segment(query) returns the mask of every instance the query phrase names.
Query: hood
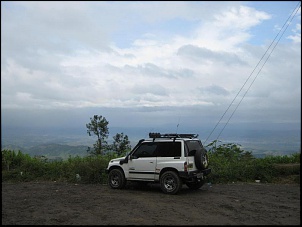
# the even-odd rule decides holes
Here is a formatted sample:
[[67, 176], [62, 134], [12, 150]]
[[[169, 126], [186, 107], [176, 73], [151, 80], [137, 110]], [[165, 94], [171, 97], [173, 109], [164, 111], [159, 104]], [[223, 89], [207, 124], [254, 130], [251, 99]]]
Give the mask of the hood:
[[125, 159], [126, 156], [122, 157], [113, 159], [112, 158], [110, 162], [117, 162], [121, 160]]

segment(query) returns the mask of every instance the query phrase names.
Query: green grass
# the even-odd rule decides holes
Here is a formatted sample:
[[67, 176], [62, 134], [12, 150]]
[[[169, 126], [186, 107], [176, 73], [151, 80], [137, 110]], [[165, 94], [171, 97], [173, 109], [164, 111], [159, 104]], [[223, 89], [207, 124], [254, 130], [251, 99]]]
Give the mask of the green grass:
[[[207, 146], [210, 162], [209, 166], [212, 170], [211, 174], [207, 176], [207, 181], [214, 183], [245, 182], [254, 182], [258, 180], [263, 183], [300, 183], [300, 153], [296, 153], [289, 156], [268, 156], [264, 158], [255, 158], [250, 152], [242, 150], [240, 145], [231, 143], [223, 144], [218, 141], [214, 141]], [[70, 157], [66, 160], [51, 162], [47, 162], [47, 160], [39, 158], [34, 158], [20, 151], [16, 152], [11, 150], [2, 150], [2, 182], [6, 181], [15, 182], [38, 181], [59, 181], [70, 182], [93, 183], [98, 183], [105, 184], [107, 180], [106, 168], [110, 159], [118, 157], [116, 154], [99, 155], [95, 155], [84, 157]], [[80, 180], [76, 177], [77, 173], [80, 176]]]

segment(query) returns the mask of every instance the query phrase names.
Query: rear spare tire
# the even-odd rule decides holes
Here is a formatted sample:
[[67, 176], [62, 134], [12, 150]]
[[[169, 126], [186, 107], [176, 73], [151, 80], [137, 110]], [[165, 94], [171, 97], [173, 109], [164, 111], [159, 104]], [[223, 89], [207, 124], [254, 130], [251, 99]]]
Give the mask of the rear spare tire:
[[203, 148], [204, 149], [200, 149], [195, 152], [194, 160], [195, 162], [196, 168], [200, 170], [204, 170], [204, 169], [208, 168], [208, 158], [207, 151]]

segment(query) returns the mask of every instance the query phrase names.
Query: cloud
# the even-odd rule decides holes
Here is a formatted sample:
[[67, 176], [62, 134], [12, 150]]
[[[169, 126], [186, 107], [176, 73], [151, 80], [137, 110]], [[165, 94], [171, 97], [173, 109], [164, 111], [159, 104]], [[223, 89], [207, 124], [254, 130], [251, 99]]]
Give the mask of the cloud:
[[297, 43], [301, 43], [301, 24], [296, 24], [296, 28], [292, 30], [293, 34], [293, 35], [288, 36], [287, 38], [293, 40], [293, 42]]
[[213, 95], [213, 94], [216, 95], [227, 95], [230, 93], [227, 90], [222, 87], [215, 85], [210, 85], [212, 86], [202, 87], [200, 89], [201, 93]]
[[241, 30], [247, 30], [252, 27], [260, 23], [264, 20], [268, 20], [272, 17], [268, 14], [264, 12], [257, 10], [256, 9], [244, 6], [234, 7], [232, 6], [220, 14], [216, 14], [215, 16], [216, 20], [214, 23], [217, 27], [221, 27], [228, 30], [232, 30], [237, 31], [237, 29]]
[[227, 65], [232, 64], [245, 64], [236, 54], [224, 52], [223, 51], [217, 52], [219, 51], [212, 51], [202, 47], [202, 48], [190, 45], [188, 45], [180, 47], [177, 54], [181, 56], [188, 57], [198, 62], [205, 64], [210, 61], [211, 62], [221, 62]]
[[[251, 41], [255, 35], [260, 37], [262, 33], [253, 34], [253, 28], [271, 25], [272, 15], [260, 9], [246, 6], [244, 2], [166, 2], [4, 2], [2, 10], [1, 57], [1, 109], [36, 109], [59, 110], [94, 108], [131, 112], [129, 117], [140, 112], [139, 118], [156, 119], [160, 117], [167, 119], [173, 114], [196, 117], [202, 112], [205, 118], [222, 113], [242, 87], [270, 43], [269, 37], [261, 37], [261, 44], [255, 44]], [[284, 114], [283, 120], [297, 117], [301, 94], [300, 84], [301, 80], [301, 24], [295, 19], [287, 34], [287, 39], [279, 44], [261, 71], [240, 107], [247, 117], [251, 107], [259, 114], [265, 109], [262, 115], [263, 120], [270, 109]], [[260, 68], [257, 69], [238, 97], [241, 98]]]

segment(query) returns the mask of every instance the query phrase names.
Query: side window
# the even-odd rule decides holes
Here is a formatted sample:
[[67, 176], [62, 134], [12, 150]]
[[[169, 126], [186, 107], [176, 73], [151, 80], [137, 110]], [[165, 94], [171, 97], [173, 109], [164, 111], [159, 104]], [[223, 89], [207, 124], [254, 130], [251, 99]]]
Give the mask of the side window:
[[185, 142], [184, 147], [185, 157], [187, 157], [189, 152], [189, 150], [187, 144]]
[[188, 156], [194, 156], [196, 151], [202, 149], [202, 145], [200, 141], [194, 140], [190, 141], [186, 141], [186, 144], [188, 148]]
[[155, 157], [155, 151], [157, 146], [156, 143], [142, 143], [137, 149], [134, 153], [133, 156], [138, 157], [136, 158], [145, 157]]
[[157, 152], [157, 156], [160, 157], [180, 157], [181, 155], [181, 142], [160, 142], [159, 144], [158, 142]]

